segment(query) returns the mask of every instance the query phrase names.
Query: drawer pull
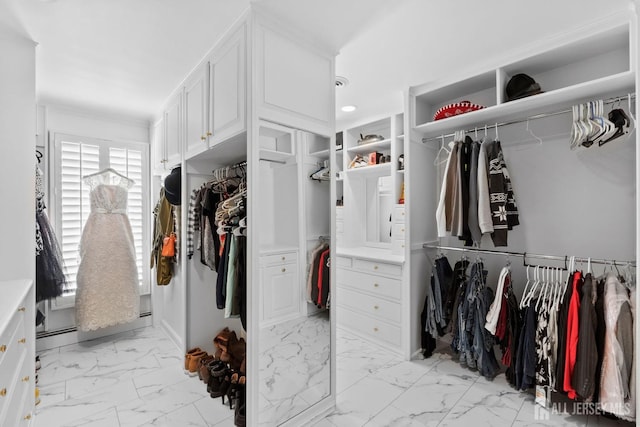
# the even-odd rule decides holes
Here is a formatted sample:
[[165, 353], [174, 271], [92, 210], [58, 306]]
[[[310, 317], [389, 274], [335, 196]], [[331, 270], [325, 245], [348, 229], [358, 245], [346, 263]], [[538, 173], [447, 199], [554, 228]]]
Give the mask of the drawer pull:
[[24, 416], [25, 421], [26, 420], [30, 420], [31, 418], [31, 414], [26, 414], [28, 415]]
[[374, 283], [374, 287], [378, 288], [379, 286], [379, 284], [378, 283]]
[[402, 210], [401, 215], [404, 216], [405, 214], [404, 210], [403, 212]]
[[211, 132], [207, 132], [207, 136], [212, 136], [213, 134]]
[[283, 273], [286, 272], [286, 268], [282, 268], [282, 270], [281, 270]]
[[374, 270], [378, 270], [379, 266], [378, 268], [378, 265], [374, 265]]
[[281, 261], [284, 261], [286, 260], [286, 257], [284, 256], [283, 255], [281, 259], [283, 260]]
[[7, 346], [3, 344], [4, 345], [0, 345], [0, 353], [2, 353], [6, 352]]
[[201, 140], [204, 141], [206, 141], [206, 136], [201, 136]]
[[26, 311], [26, 307], [20, 307], [18, 310], [18, 312], [24, 312]]
[[374, 307], [375, 310], [378, 310], [379, 308], [378, 304], [377, 306], [376, 304]]
[[374, 332], [378, 332], [378, 328], [376, 327], [373, 328]]
[[4, 397], [5, 395], [6, 397], [7, 392], [6, 388], [4, 388], [0, 390], [0, 396]]
[[23, 344], [26, 343], [26, 338], [22, 338], [18, 340], [18, 344], [19, 343]]
[[404, 232], [406, 230], [403, 228], [402, 227], [401, 232]]
[[23, 383], [24, 382], [28, 382], [30, 378], [29, 376], [26, 376], [22, 378]]

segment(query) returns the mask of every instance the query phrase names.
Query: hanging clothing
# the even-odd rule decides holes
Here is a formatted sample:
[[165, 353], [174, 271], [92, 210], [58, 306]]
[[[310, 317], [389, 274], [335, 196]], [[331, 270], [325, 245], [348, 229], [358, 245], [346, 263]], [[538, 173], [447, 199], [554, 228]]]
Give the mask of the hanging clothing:
[[504, 159], [504, 155], [499, 141], [494, 141], [487, 144], [486, 152], [489, 168], [488, 182], [489, 186], [490, 204], [493, 226], [494, 230], [491, 235], [495, 246], [507, 246], [507, 234], [514, 226], [519, 225], [519, 218], [513, 188], [508, 170]]
[[594, 378], [595, 382], [594, 386], [593, 399], [594, 402], [599, 402], [602, 365], [604, 357], [604, 352], [606, 328], [606, 324], [604, 312], [604, 297], [606, 277], [607, 276], [598, 278], [596, 285], [596, 299], [595, 306], [596, 326], [595, 337], [597, 353], [597, 360], [594, 373]]
[[460, 144], [459, 162], [460, 174], [460, 190], [461, 218], [459, 231], [458, 235], [460, 240], [464, 241], [466, 246], [471, 246], [473, 243], [469, 226], [470, 196], [470, 183], [472, 152], [472, 142], [471, 138], [467, 136], [464, 141]]
[[486, 317], [485, 328], [493, 335], [495, 335], [498, 322], [502, 309], [502, 305], [505, 299], [504, 292], [505, 283], [510, 272], [508, 268], [504, 267], [501, 271], [498, 281], [496, 292], [496, 297], [490, 307]]
[[564, 375], [563, 385], [563, 389], [567, 394], [570, 399], [576, 399], [576, 392], [572, 385], [572, 379], [575, 366], [578, 342], [579, 324], [579, 317], [581, 293], [582, 289], [582, 276], [581, 272], [575, 272], [572, 282], [573, 290], [569, 305], [567, 320], [567, 338]]
[[107, 170], [84, 178], [84, 183], [90, 186], [91, 211], [83, 230], [80, 245], [80, 253], [81, 259], [77, 274], [76, 302], [75, 306], [77, 328], [81, 331], [88, 331], [133, 321], [139, 317], [140, 305], [138, 274], [133, 236], [127, 213], [127, 190], [133, 185], [133, 181]]
[[67, 282], [63, 267], [63, 256], [57, 239], [48, 219], [47, 215], [45, 211], [46, 207], [44, 201], [45, 192], [42, 171], [36, 165], [35, 197], [36, 201], [36, 222], [35, 220], [36, 232], [36, 302], [54, 298], [62, 295]]
[[451, 160], [457, 155], [455, 151], [455, 145], [450, 151], [446, 163], [443, 176], [442, 181], [438, 205], [436, 211], [436, 218], [438, 233], [438, 237], [445, 237], [450, 229], [450, 225], [448, 225], [447, 220], [451, 207], [447, 205], [447, 192], [451, 183], [449, 181], [451, 168], [456, 166], [452, 166], [455, 160]]
[[487, 154], [487, 150], [488, 142], [485, 137], [479, 147], [478, 159], [477, 176], [478, 208], [478, 224], [482, 234], [493, 233], [494, 229], [490, 203], [489, 186], [489, 170]]
[[472, 243], [475, 243], [479, 246], [482, 236], [482, 232], [479, 225], [479, 212], [478, 171], [479, 150], [480, 146], [478, 142], [471, 142], [471, 149], [470, 171], [469, 184], [469, 193], [468, 226], [471, 237]]
[[578, 343], [578, 347], [576, 353], [576, 359], [572, 381], [572, 386], [575, 390], [579, 398], [585, 401], [592, 401], [596, 379], [595, 375], [598, 358], [598, 353], [596, 343], [596, 335], [597, 323], [596, 312], [594, 302], [596, 294], [595, 280], [589, 272], [585, 277], [582, 289], [582, 298], [580, 304], [579, 320]]
[[313, 289], [314, 285], [317, 289], [318, 271], [320, 261], [319, 258], [322, 252], [328, 249], [329, 246], [326, 243], [322, 242], [315, 248], [310, 252], [308, 260], [307, 283], [306, 297], [308, 303], [315, 304], [317, 300], [317, 292], [315, 299], [314, 296]]
[[633, 338], [631, 314], [631, 308], [626, 288], [621, 284], [619, 279], [612, 272], [606, 278], [604, 302], [606, 328], [604, 356], [602, 368], [600, 390], [600, 403], [602, 410], [621, 417], [628, 416], [628, 406], [631, 395], [629, 385], [632, 368], [630, 364], [633, 354]]
[[558, 334], [558, 339], [557, 358], [555, 378], [556, 378], [556, 386], [555, 391], [563, 393], [564, 391], [564, 383], [566, 362], [567, 346], [567, 326], [569, 311], [569, 305], [573, 292], [573, 286], [571, 286], [576, 273], [573, 273], [568, 276], [566, 290], [562, 298], [562, 302], [558, 314], [557, 328]]
[[172, 206], [165, 197], [163, 187], [160, 192], [160, 197], [153, 211], [154, 219], [154, 224], [152, 238], [152, 243], [150, 265], [150, 269], [156, 267], [156, 285], [168, 285], [173, 275], [173, 269], [175, 258], [162, 256], [162, 249], [164, 236], [174, 232], [174, 212]]
[[536, 345], [535, 341], [536, 333], [536, 322], [537, 314], [535, 308], [535, 301], [532, 301], [525, 310], [524, 320], [516, 357], [515, 376], [515, 382], [517, 390], [526, 390], [535, 385], [536, 365]]

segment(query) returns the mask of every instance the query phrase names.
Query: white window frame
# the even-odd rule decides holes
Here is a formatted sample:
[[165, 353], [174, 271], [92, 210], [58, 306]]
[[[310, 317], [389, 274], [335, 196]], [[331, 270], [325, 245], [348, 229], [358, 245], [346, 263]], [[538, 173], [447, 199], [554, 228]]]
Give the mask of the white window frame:
[[[100, 170], [109, 167], [109, 149], [112, 148], [141, 150], [142, 154], [142, 196], [143, 221], [142, 232], [142, 282], [140, 286], [140, 295], [150, 295], [151, 291], [150, 282], [150, 269], [146, 268], [150, 255], [150, 247], [144, 242], [149, 242], [150, 236], [151, 218], [150, 199], [144, 196], [150, 194], [149, 143], [119, 140], [117, 141], [69, 134], [57, 132], [52, 132], [49, 142], [49, 153], [53, 153], [49, 161], [51, 183], [50, 188], [51, 194], [49, 198], [50, 206], [47, 206], [47, 213], [57, 235], [62, 235], [58, 232], [61, 228], [60, 201], [61, 175], [60, 171], [61, 159], [61, 143], [64, 142], [93, 144], [100, 147]], [[51, 310], [61, 310], [75, 307], [75, 292], [51, 299]]]

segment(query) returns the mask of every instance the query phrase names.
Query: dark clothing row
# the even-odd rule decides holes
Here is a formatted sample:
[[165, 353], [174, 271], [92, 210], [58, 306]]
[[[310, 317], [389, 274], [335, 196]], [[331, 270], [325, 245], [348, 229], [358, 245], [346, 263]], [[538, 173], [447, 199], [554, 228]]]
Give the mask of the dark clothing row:
[[325, 308], [329, 306], [330, 292], [330, 251], [329, 246], [325, 243], [321, 243], [311, 252], [310, 257], [307, 284], [307, 298], [308, 302], [313, 304], [320, 308]]

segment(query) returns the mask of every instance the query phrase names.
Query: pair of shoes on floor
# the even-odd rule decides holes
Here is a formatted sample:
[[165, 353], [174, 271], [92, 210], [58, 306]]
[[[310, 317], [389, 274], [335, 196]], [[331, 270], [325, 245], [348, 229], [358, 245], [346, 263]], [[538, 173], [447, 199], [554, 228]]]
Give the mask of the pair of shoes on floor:
[[246, 426], [246, 375], [241, 375], [238, 379], [238, 383], [235, 394], [235, 406], [234, 421], [234, 425], [238, 427], [242, 427]]
[[185, 373], [191, 376], [195, 376], [198, 375], [199, 368], [200, 364], [200, 360], [205, 357], [209, 356], [207, 352], [202, 350], [198, 347], [188, 350], [185, 356], [184, 367]]
[[246, 355], [246, 344], [243, 338], [238, 339], [236, 333], [228, 328], [225, 328], [217, 334], [213, 341], [214, 345], [220, 352], [220, 360], [229, 363], [232, 369], [236, 370], [240, 370], [243, 361]]

